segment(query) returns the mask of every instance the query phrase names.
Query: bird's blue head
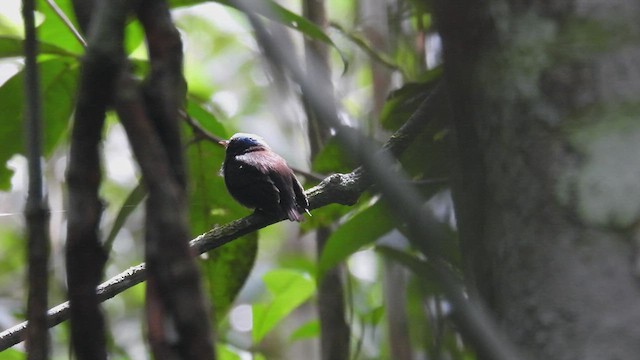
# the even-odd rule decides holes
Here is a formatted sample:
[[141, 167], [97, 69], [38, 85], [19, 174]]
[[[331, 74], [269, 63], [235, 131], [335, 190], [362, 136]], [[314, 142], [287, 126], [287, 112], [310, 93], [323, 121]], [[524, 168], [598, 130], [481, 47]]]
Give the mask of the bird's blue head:
[[222, 141], [221, 144], [225, 145], [227, 150], [227, 154], [234, 155], [239, 155], [251, 151], [259, 150], [270, 149], [266, 142], [265, 142], [263, 138], [257, 135], [245, 133], [236, 133], [227, 141]]

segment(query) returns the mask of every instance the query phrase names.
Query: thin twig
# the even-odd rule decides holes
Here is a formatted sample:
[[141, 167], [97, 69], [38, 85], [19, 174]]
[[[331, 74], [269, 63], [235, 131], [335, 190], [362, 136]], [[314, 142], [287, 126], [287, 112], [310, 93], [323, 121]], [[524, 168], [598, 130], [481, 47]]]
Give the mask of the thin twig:
[[57, 4], [54, 0], [46, 0], [49, 6], [56, 14], [79, 42], [82, 46], [86, 48], [87, 44], [84, 38], [80, 33], [75, 27], [71, 21]]
[[330, 27], [338, 31], [357, 46], [374, 60], [386, 67], [392, 70], [398, 71], [402, 74], [403, 78], [407, 78], [407, 75], [403, 69], [385, 54], [378, 51], [373, 48], [366, 40], [352, 32], [347, 30], [343, 26], [336, 22], [331, 21], [329, 24]]
[[[206, 129], [198, 122], [190, 116], [183, 112], [181, 115], [187, 123], [191, 127], [195, 134], [196, 139], [193, 141], [205, 140], [209, 141], [217, 145], [222, 146], [219, 141], [226, 140], [222, 138], [213, 134]], [[306, 179], [318, 181], [322, 181], [325, 177], [321, 175], [306, 171], [295, 167], [290, 167], [294, 172], [305, 177]]]

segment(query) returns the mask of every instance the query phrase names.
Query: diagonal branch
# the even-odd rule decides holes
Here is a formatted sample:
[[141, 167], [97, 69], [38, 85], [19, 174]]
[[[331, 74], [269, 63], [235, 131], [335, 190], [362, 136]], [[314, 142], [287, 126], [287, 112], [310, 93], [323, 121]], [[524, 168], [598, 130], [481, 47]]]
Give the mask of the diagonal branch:
[[[353, 205], [359, 197], [369, 186], [371, 182], [364, 170], [360, 167], [349, 173], [345, 174], [335, 174], [326, 178], [318, 185], [305, 191], [309, 198], [311, 210], [323, 207], [332, 204]], [[255, 213], [248, 216], [215, 228], [197, 237], [190, 242], [190, 247], [200, 254], [222, 246], [242, 236], [285, 219], [270, 217], [263, 214]], [[441, 99], [441, 90], [435, 90], [432, 96], [427, 97], [409, 119], [387, 142], [384, 147], [392, 153], [399, 156], [403, 149], [419, 135], [426, 126], [434, 105]], [[96, 292], [99, 301], [103, 302], [144, 281], [146, 277], [146, 269], [144, 263], [128, 269], [98, 286]], [[0, 333], [0, 352], [24, 340], [25, 330], [28, 322], [24, 322]], [[48, 325], [52, 327], [57, 325], [69, 318], [69, 303], [65, 302], [49, 310], [48, 315]]]

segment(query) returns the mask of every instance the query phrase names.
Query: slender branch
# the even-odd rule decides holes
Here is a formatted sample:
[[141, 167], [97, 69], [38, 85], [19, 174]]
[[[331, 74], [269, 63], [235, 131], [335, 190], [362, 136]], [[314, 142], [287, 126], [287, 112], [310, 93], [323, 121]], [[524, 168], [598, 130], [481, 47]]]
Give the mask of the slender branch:
[[49, 350], [49, 340], [47, 322], [48, 270], [50, 246], [48, 233], [49, 223], [49, 208], [43, 193], [43, 180], [41, 164], [42, 146], [41, 147], [42, 118], [40, 88], [36, 61], [38, 50], [34, 13], [35, 13], [35, 0], [25, 0], [23, 6], [23, 14], [25, 30], [25, 110], [26, 138], [29, 173], [29, 186], [28, 197], [25, 209], [28, 235], [28, 291], [27, 317], [31, 324], [28, 329], [27, 340], [28, 359], [35, 360], [43, 360], [48, 358]]
[[328, 25], [332, 28], [338, 31], [357, 46], [374, 60], [391, 70], [399, 71], [403, 76], [406, 80], [407, 75], [403, 69], [384, 53], [376, 50], [362, 37], [346, 29], [338, 23], [333, 21]]
[[54, 0], [46, 0], [48, 5], [52, 9], [74, 36], [83, 47], [88, 46], [84, 38], [80, 33], [75, 27], [71, 21]]
[[[370, 181], [366, 176], [362, 168], [358, 168], [348, 174], [333, 174], [326, 178], [318, 185], [307, 190], [311, 210], [323, 207], [332, 204], [353, 205], [364, 191], [369, 187]], [[218, 248], [242, 236], [283, 220], [284, 218], [269, 217], [260, 213], [255, 213], [248, 216], [214, 228], [192, 240], [189, 246], [199, 254]], [[432, 96], [425, 99], [408, 121], [389, 140], [384, 146], [394, 154], [406, 145], [402, 142], [412, 142], [428, 124], [428, 117], [438, 97]], [[141, 264], [128, 269], [98, 286], [96, 291], [98, 300], [102, 302], [115, 296], [144, 280], [146, 276], [145, 264]], [[24, 334], [27, 323], [26, 321], [0, 333], [0, 352], [24, 340]], [[68, 301], [49, 310], [48, 317], [48, 324], [51, 328], [69, 318]]]
[[[219, 141], [225, 140], [211, 133], [206, 129], [198, 122], [186, 113], [182, 113], [181, 115], [192, 129], [194, 131], [195, 135], [198, 140], [203, 139], [211, 142], [217, 145], [222, 146]], [[322, 181], [325, 177], [318, 174], [303, 170], [299, 169], [300, 168], [290, 167], [296, 173], [303, 176], [309, 180]]]

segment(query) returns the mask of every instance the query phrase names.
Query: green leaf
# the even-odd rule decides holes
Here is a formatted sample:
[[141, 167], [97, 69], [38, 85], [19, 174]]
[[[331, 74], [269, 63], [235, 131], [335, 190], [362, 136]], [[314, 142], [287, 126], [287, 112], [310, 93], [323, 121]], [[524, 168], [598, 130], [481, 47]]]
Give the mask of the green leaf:
[[367, 324], [371, 325], [375, 325], [379, 324], [385, 312], [385, 307], [383, 306], [378, 306], [371, 309], [367, 312], [361, 315], [362, 321]]
[[442, 70], [433, 70], [429, 72], [432, 76], [427, 81], [408, 83], [404, 85], [400, 88], [390, 93], [380, 113], [380, 121], [384, 129], [393, 131], [397, 130], [415, 111], [425, 97], [427, 97], [434, 88], [437, 82], [441, 77]]
[[314, 230], [320, 226], [328, 226], [332, 224], [345, 215], [349, 212], [354, 210], [350, 207], [339, 204], [330, 204], [313, 210], [311, 217], [306, 217], [304, 222], [301, 223], [301, 229], [305, 232]]
[[[0, 282], [6, 286], [9, 281], [14, 281], [17, 273], [26, 266], [24, 262], [25, 257], [24, 256], [26, 249], [24, 242], [24, 235], [20, 233], [16, 230], [9, 226], [0, 227], [0, 248], [4, 249], [0, 255]], [[21, 214], [17, 214], [19, 217]]]
[[290, 336], [290, 341], [296, 341], [308, 339], [318, 337], [320, 333], [320, 325], [318, 319], [307, 322], [294, 331]]
[[138, 20], [128, 22], [125, 31], [125, 50], [127, 54], [131, 54], [141, 46], [144, 40], [144, 32], [143, 28], [141, 24]]
[[237, 239], [223, 247], [211, 251], [203, 264], [205, 271], [206, 278], [209, 284], [209, 293], [215, 310], [216, 320], [221, 321], [230, 309], [235, 298], [242, 288], [253, 267], [257, 253], [258, 247], [258, 234], [255, 232]]
[[395, 227], [391, 216], [381, 202], [377, 203], [361, 211], [348, 220], [333, 232], [328, 240], [320, 257], [318, 268], [318, 279], [321, 279], [328, 270], [336, 266], [363, 247], [372, 243]]
[[224, 344], [217, 344], [216, 348], [217, 352], [217, 359], [220, 360], [242, 360], [242, 358], [231, 346]]
[[329, 138], [329, 140], [316, 156], [311, 167], [315, 172], [323, 174], [338, 173], [346, 173], [352, 171], [355, 167], [355, 163], [343, 151], [340, 145], [336, 139], [336, 137]]
[[[209, 141], [205, 140], [188, 146], [187, 155], [190, 171], [190, 224], [193, 237], [209, 230], [213, 227], [247, 215], [250, 211], [242, 207], [230, 197], [219, 173], [224, 157], [224, 147]], [[232, 303], [244, 284], [252, 269], [258, 247], [258, 237], [256, 232], [235, 240], [224, 246], [209, 252], [202, 264], [209, 293], [217, 316], [216, 320], [221, 321], [229, 310]], [[204, 128], [218, 136], [225, 137], [227, 132], [214, 116], [192, 99], [188, 99], [187, 113]], [[191, 129], [185, 129], [185, 135], [191, 136]]]
[[[46, 0], [38, 0], [37, 7], [41, 14], [44, 15], [44, 20], [38, 28], [39, 41], [50, 44], [74, 54], [81, 54], [85, 51], [83, 46], [68, 27], [53, 10]], [[56, 0], [57, 5], [71, 21], [75, 29], [79, 30], [75, 17], [71, 0]]]
[[216, 116], [211, 112], [206, 109], [205, 106], [200, 103], [195, 99], [189, 96], [187, 104], [187, 112], [193, 119], [198, 121], [199, 124], [209, 132], [222, 138], [228, 138], [228, 132]]
[[263, 276], [263, 280], [269, 293], [273, 296], [272, 302], [253, 304], [253, 329], [252, 336], [254, 343], [259, 343], [276, 325], [296, 308], [311, 297], [315, 290], [315, 283], [311, 277], [307, 274], [291, 270], [279, 269], [271, 271]]
[[[43, 152], [46, 157], [50, 154], [67, 128], [74, 105], [74, 99], [78, 74], [77, 62], [61, 58], [58, 58], [39, 63], [41, 92], [43, 101]], [[0, 150], [0, 176], [0, 191], [9, 189], [12, 171], [3, 165], [15, 154], [24, 152], [23, 139], [24, 95], [24, 74], [21, 70], [0, 87], [0, 98], [2, 102], [0, 109], [0, 141], [1, 145]]]
[[0, 360], [22, 360], [26, 359], [26, 354], [23, 352], [13, 349], [9, 349], [2, 351], [0, 354]]
[[[400, 157], [400, 161], [404, 170], [408, 175], [417, 180], [429, 179], [434, 180], [444, 180], [448, 179], [452, 160], [450, 156], [449, 145], [446, 137], [450, 135], [449, 129], [442, 128], [445, 126], [439, 121], [435, 121], [428, 125], [424, 132], [417, 136]], [[446, 181], [437, 181], [422, 189], [425, 196], [430, 196], [434, 191], [442, 188]]]
[[108, 254], [110, 251], [114, 240], [122, 227], [125, 223], [129, 216], [145, 198], [147, 194], [146, 190], [140, 182], [129, 194], [117, 214], [112, 227], [104, 243], [106, 244], [104, 246]]
[[6, 14], [0, 13], [0, 33], [5, 34], [9, 34], [13, 36], [23, 36], [24, 30], [20, 23], [16, 21]]
[[[0, 58], [19, 57], [24, 56], [24, 40], [20, 38], [11, 36], [2, 35], [0, 38]], [[77, 55], [51, 44], [39, 42], [39, 54], [47, 54], [67, 56], [71, 56], [75, 57]]]

